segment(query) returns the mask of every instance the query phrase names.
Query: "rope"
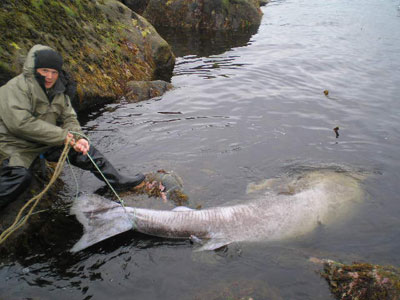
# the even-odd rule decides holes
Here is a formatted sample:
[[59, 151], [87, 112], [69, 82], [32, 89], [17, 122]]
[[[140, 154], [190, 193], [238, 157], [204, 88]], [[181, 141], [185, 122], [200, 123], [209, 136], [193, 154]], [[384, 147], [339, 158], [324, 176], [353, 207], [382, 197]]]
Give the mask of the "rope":
[[[123, 201], [115, 190], [107, 179], [101, 171], [100, 169], [89, 154], [88, 152], [88, 156], [91, 161], [103, 178], [106, 183], [110, 188], [113, 192], [117, 198], [123, 209], [126, 214], [127, 218], [130, 220], [133, 230], [136, 226], [136, 225], [133, 219], [135, 218], [130, 218], [127, 211]], [[133, 213], [135, 217], [135, 209], [133, 212]]]
[[76, 188], [75, 197], [75, 201], [78, 197], [79, 191], [79, 185], [78, 180], [72, 167], [68, 156], [67, 155], [67, 159], [68, 165], [69, 167], [71, 172], [74, 179], [75, 184]]
[[[25, 224], [29, 218], [33, 213], [33, 211], [43, 196], [54, 183], [61, 173], [70, 148], [70, 143], [71, 139], [67, 139], [65, 146], [57, 164], [52, 177], [49, 182], [43, 190], [42, 192], [35, 196], [31, 199], [21, 208], [16, 217], [13, 224], [3, 232], [1, 233], [0, 238], [0, 244], [7, 240], [8, 237], [17, 230]], [[21, 217], [23, 213], [32, 203], [32, 205], [27, 214], [23, 218]]]
[[[130, 221], [132, 225], [132, 229], [136, 228], [136, 224], [135, 224], [134, 220], [136, 213], [135, 208], [133, 211], [133, 218], [130, 218], [126, 209], [124, 202], [120, 197], [106, 177], [105, 177], [103, 173], [88, 152], [87, 155], [96, 169], [101, 175], [103, 179], [112, 191], [117, 198], [123, 209], [127, 217]], [[75, 135], [78, 135], [86, 139], [90, 144], [90, 142], [89, 138], [85, 135], [81, 133], [72, 131], [69, 132]]]

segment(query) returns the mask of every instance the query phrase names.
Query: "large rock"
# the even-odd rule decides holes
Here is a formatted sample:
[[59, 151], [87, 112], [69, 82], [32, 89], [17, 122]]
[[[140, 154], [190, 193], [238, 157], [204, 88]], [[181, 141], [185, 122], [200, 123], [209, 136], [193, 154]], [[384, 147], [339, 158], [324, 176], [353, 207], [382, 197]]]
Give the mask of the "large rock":
[[66, 69], [71, 72], [78, 84], [78, 102], [76, 106], [80, 109], [87, 107], [102, 101], [117, 99], [125, 95], [127, 82], [134, 80], [143, 81], [162, 79], [168, 81], [171, 77], [175, 61], [175, 57], [166, 41], [161, 38], [150, 23], [117, 0], [84, 0], [74, 1], [42, 0], [23, 0], [19, 1], [9, 0], [1, 0], [0, 5], [0, 29], [2, 33], [0, 37], [0, 85], [4, 84], [11, 78], [21, 72], [24, 59], [28, 51], [33, 45], [38, 43], [48, 45], [58, 50], [63, 56], [66, 63]]
[[144, 17], [157, 28], [160, 27], [166, 27], [186, 29], [226, 30], [238, 30], [260, 25], [262, 14], [259, 0], [167, 0], [149, 0], [146, 8], [143, 13]]

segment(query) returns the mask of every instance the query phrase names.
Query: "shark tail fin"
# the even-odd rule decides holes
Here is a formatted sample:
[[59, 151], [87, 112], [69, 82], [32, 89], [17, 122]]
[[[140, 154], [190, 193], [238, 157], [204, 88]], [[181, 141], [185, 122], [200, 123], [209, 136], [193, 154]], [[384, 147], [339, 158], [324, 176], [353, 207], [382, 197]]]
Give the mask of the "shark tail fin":
[[132, 224], [127, 213], [120, 204], [106, 199], [96, 195], [84, 195], [75, 200], [71, 209], [71, 214], [75, 215], [78, 220], [83, 226], [84, 233], [80, 240], [69, 250], [74, 253], [84, 249], [108, 238], [129, 230], [132, 229]]

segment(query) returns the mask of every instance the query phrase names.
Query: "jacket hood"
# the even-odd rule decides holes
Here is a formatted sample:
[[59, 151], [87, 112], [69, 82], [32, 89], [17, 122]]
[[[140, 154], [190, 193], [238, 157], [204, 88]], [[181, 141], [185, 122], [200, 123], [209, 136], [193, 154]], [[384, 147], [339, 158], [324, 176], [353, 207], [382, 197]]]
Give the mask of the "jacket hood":
[[35, 74], [35, 54], [37, 51], [44, 50], [55, 50], [51, 48], [51, 47], [43, 45], [37, 44], [32, 47], [28, 53], [23, 67], [23, 74], [26, 76], [34, 76]]

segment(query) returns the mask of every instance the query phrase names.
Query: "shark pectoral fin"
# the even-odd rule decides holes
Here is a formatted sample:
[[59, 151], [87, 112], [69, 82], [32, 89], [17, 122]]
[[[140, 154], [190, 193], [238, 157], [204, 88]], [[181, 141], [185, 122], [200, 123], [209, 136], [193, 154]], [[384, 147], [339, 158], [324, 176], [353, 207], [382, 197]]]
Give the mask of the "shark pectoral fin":
[[210, 239], [203, 243], [202, 246], [194, 250], [195, 251], [208, 251], [215, 250], [228, 245], [232, 242], [231, 241], [223, 239]]
[[202, 245], [204, 244], [203, 240], [194, 235], [191, 235], [189, 238], [192, 243], [194, 244], [198, 244]]

